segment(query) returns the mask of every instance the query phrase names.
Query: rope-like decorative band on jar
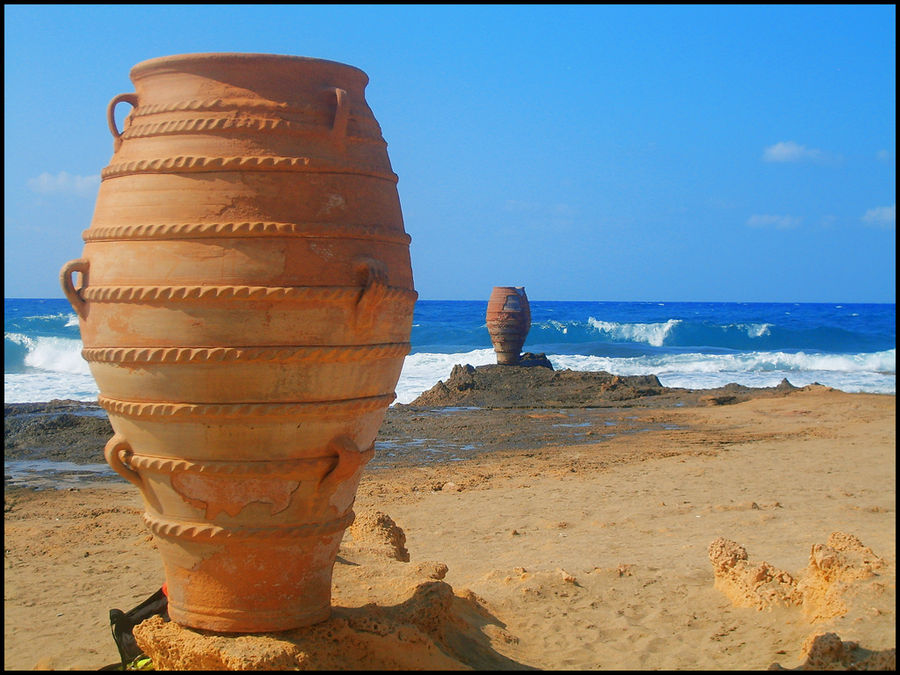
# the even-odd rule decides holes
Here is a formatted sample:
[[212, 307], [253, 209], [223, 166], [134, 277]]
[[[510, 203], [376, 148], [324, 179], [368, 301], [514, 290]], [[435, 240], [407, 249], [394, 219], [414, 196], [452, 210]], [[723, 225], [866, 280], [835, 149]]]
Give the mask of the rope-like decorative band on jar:
[[[263, 101], [257, 98], [233, 98], [213, 97], [215, 98], [184, 100], [171, 103], [145, 104], [137, 105], [129, 114], [134, 125], [142, 118], [154, 115], [185, 112], [195, 112], [228, 113], [238, 111], [244, 114], [276, 114], [281, 118], [288, 116], [303, 118], [316, 118], [327, 119], [324, 109], [317, 115], [310, 115], [309, 108], [292, 107], [285, 103]], [[374, 117], [361, 117], [351, 113], [349, 120], [361, 129], [373, 132], [381, 137], [382, 131], [380, 125]]]
[[130, 225], [92, 226], [82, 232], [84, 242], [115, 240], [156, 239], [192, 239], [234, 237], [281, 237], [320, 238], [332, 240], [356, 239], [402, 245], [409, 245], [411, 238], [407, 233], [400, 231], [389, 231], [384, 227], [372, 225], [331, 224], [268, 222], [252, 222], [200, 223], [165, 223]]
[[135, 471], [141, 470], [162, 473], [184, 472], [217, 475], [236, 475], [242, 477], [269, 476], [273, 475], [285, 479], [296, 479], [317, 480], [327, 473], [335, 463], [335, 455], [305, 458], [237, 461], [207, 460], [192, 460], [136, 454], [131, 454], [128, 459], [128, 466]]
[[[223, 132], [272, 132], [282, 135], [297, 136], [322, 133], [323, 123], [301, 122], [278, 118], [255, 117], [236, 119], [229, 117], [203, 117], [201, 118], [167, 120], [155, 122], [135, 122], [122, 132], [121, 139], [126, 140], [176, 134]], [[352, 143], [376, 145], [386, 148], [387, 144], [381, 136], [379, 128], [376, 135], [367, 136], [347, 132], [346, 140]]]
[[228, 528], [212, 524], [173, 521], [145, 513], [143, 515], [143, 521], [153, 534], [162, 537], [213, 541], [229, 539], [288, 539], [324, 536], [344, 531], [354, 520], [355, 514], [352, 510], [342, 516], [332, 521], [285, 527], [240, 527]]
[[245, 156], [231, 157], [207, 157], [177, 156], [163, 158], [147, 159], [111, 164], [101, 170], [101, 180], [130, 174], [145, 173], [178, 173], [232, 171], [293, 171], [300, 172], [354, 174], [385, 180], [394, 183], [398, 182], [398, 176], [391, 171], [386, 171], [384, 167], [366, 165], [360, 162], [337, 162], [307, 157], [283, 157], [271, 156], [249, 157]]
[[[286, 300], [302, 302], [357, 301], [362, 288], [355, 286], [291, 286], [287, 287], [230, 285], [226, 286], [214, 286], [192, 285], [190, 286], [92, 286], [81, 290], [82, 300], [101, 303], [106, 302], [165, 303], [169, 302], [255, 300]], [[406, 301], [414, 302], [419, 294], [414, 290], [397, 287], [388, 287], [385, 293], [385, 300]]]
[[133, 418], [145, 418], [164, 417], [166, 422], [201, 422], [210, 418], [231, 419], [242, 421], [249, 418], [258, 419], [278, 419], [288, 417], [313, 416], [319, 418], [326, 418], [333, 415], [341, 416], [350, 413], [361, 414], [385, 409], [396, 399], [396, 392], [388, 394], [351, 399], [305, 402], [300, 402], [210, 404], [174, 403], [127, 401], [98, 395], [98, 403], [108, 413]]
[[284, 347], [213, 347], [209, 348], [191, 347], [134, 347], [84, 348], [81, 353], [86, 361], [95, 363], [136, 364], [182, 364], [186, 363], [261, 362], [287, 363], [292, 362], [340, 363], [405, 357], [410, 351], [410, 342], [365, 345]]

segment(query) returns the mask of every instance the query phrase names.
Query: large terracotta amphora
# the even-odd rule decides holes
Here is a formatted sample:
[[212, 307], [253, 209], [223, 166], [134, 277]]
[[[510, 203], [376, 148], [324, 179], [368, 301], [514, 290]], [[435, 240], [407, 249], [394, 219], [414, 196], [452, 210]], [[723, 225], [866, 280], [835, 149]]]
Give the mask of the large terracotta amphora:
[[[251, 54], [192, 54], [158, 58], [139, 63], [130, 71], [136, 92], [113, 97], [107, 112], [115, 153], [105, 169], [82, 257], [66, 264], [60, 273], [63, 289], [78, 314], [84, 350], [115, 434], [104, 449], [108, 463], [143, 492], [146, 524], [154, 534], [164, 563], [171, 619], [186, 626], [224, 632], [282, 631], [324, 620], [330, 613], [332, 567], [345, 528], [349, 525], [361, 468], [373, 454], [374, 440], [397, 383], [409, 343], [415, 293], [396, 184], [381, 131], [363, 95], [368, 76], [352, 66], [304, 57]], [[119, 131], [114, 111], [121, 102], [133, 106]]]
[[501, 365], [515, 365], [519, 363], [521, 351], [530, 328], [531, 322], [530, 308], [524, 287], [500, 286], [493, 288], [487, 305], [486, 322], [489, 334], [497, 356], [497, 363]]

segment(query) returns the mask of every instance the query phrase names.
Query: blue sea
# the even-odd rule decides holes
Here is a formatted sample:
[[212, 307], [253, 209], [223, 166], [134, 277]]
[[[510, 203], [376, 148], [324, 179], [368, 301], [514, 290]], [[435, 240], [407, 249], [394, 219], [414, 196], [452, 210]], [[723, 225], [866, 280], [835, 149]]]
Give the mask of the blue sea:
[[[581, 302], [531, 301], [532, 323], [523, 351], [546, 354], [556, 370], [603, 371], [620, 375], [657, 375], [663, 386], [705, 389], [736, 383], [753, 387], [773, 387], [785, 378], [796, 387], [817, 383], [847, 392], [896, 393], [896, 304], [690, 303], [668, 302]], [[76, 316], [65, 299], [4, 299], [5, 342], [4, 393], [6, 402], [40, 402], [55, 399], [95, 400], [99, 392], [80, 353], [82, 349]], [[446, 380], [454, 364], [484, 365], [496, 362], [485, 322], [487, 299], [480, 301], [418, 301], [415, 308], [411, 344], [397, 388], [397, 403], [408, 403], [440, 380]]]

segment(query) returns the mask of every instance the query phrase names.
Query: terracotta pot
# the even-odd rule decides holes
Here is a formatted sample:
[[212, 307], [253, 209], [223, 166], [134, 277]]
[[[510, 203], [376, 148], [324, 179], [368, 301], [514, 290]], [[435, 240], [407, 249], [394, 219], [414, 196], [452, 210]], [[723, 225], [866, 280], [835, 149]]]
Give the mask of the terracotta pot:
[[[157, 58], [137, 64], [130, 73], [136, 92], [113, 97], [106, 114], [114, 140], [114, 153], [102, 181], [82, 257], [61, 270], [62, 287], [79, 316], [84, 351], [115, 433], [104, 451], [110, 466], [141, 489], [146, 506], [144, 519], [156, 538], [165, 568], [171, 619], [189, 627], [226, 632], [286, 631], [329, 617], [332, 567], [345, 528], [350, 525], [357, 484], [408, 353], [415, 293], [396, 184], [379, 126], [364, 99], [367, 76], [355, 67], [304, 57], [251, 54], [198, 54]], [[123, 101], [133, 107], [119, 131], [113, 112]]]
[[519, 361], [521, 350], [530, 328], [531, 320], [530, 308], [524, 287], [500, 286], [493, 288], [487, 307], [486, 318], [487, 327], [497, 356], [497, 363], [503, 365], [516, 365]]

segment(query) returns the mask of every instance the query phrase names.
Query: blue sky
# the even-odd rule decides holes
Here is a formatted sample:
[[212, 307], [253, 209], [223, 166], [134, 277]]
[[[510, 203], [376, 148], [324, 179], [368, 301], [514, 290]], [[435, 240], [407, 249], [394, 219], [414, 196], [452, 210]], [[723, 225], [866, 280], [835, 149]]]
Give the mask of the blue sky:
[[257, 52], [309, 56], [339, 61], [363, 69], [371, 79], [365, 96], [383, 130], [398, 186], [420, 299], [487, 299], [494, 285], [524, 285], [532, 300], [812, 302], [895, 302], [895, 6], [838, 6], [344, 5], [5, 5], [5, 297], [62, 297], [57, 274], [63, 263], [82, 254], [81, 232], [89, 226], [101, 171], [113, 154], [104, 112], [113, 95], [132, 91], [130, 67], [148, 58], [191, 52]]

